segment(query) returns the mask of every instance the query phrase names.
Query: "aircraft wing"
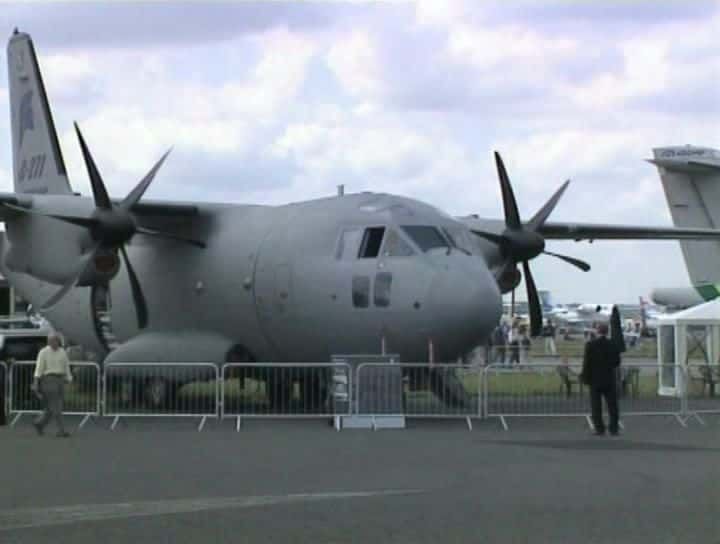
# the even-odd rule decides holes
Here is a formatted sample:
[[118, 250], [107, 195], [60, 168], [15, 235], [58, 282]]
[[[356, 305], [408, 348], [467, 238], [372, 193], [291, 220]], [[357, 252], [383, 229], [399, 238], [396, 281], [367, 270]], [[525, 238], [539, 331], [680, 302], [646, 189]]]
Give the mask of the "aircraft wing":
[[14, 217], [19, 213], [5, 206], [5, 204], [18, 205], [18, 196], [14, 193], [0, 193], [0, 222], [2, 222], [9, 218]]
[[538, 231], [545, 239], [568, 240], [580, 241], [585, 240], [676, 240], [697, 240], [720, 241], [720, 230], [708, 229], [648, 227], [640, 226], [581, 223], [559, 223], [547, 222]]

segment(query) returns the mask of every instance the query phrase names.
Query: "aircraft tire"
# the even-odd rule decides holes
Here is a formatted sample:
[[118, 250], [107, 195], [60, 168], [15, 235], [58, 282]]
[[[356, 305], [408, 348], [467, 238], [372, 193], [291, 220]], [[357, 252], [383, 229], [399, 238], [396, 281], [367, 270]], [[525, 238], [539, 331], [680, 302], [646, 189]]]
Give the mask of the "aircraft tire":
[[159, 409], [170, 408], [174, 406], [178, 390], [177, 384], [159, 376], [146, 381], [143, 387], [143, 399], [146, 405], [153, 409]]
[[271, 409], [273, 413], [285, 413], [290, 410], [293, 391], [293, 385], [288, 378], [281, 373], [277, 373], [266, 381], [267, 393]]

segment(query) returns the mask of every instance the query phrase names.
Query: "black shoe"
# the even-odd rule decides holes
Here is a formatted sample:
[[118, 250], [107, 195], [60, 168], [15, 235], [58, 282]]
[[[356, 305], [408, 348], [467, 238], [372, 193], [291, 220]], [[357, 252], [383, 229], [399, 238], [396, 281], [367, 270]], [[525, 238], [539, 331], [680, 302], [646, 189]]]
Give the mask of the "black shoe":
[[57, 435], [56, 436], [60, 438], [65, 438], [70, 437], [70, 434], [64, 431], [58, 431]]
[[610, 435], [615, 436], [619, 436], [620, 434], [619, 430], [611, 430], [610, 433]]
[[39, 436], [42, 436], [44, 433], [43, 427], [38, 423], [34, 421], [33, 422], [32, 424], [36, 431]]

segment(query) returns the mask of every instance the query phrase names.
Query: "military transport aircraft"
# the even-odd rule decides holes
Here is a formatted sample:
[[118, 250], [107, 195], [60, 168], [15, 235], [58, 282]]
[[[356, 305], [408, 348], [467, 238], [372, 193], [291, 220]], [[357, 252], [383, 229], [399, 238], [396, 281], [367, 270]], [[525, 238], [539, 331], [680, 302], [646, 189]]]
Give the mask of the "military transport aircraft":
[[277, 206], [240, 205], [146, 201], [142, 198], [167, 156], [166, 152], [131, 192], [122, 199], [112, 199], [80, 129], [75, 126], [92, 187], [92, 198], [80, 196], [71, 190], [31, 37], [16, 30], [7, 47], [15, 193], [0, 194], [0, 218], [7, 228], [2, 243], [0, 268], [11, 284], [67, 336], [106, 355], [105, 361], [213, 362], [238, 361], [308, 362], [327, 361], [335, 353], [378, 353], [383, 345], [406, 361], [428, 361], [428, 345], [434, 346], [434, 360], [453, 360], [480, 344], [497, 324], [502, 310], [501, 293], [515, 289], [524, 277], [528, 295], [532, 333], [537, 334], [543, 317], [528, 261], [542, 254], [558, 257], [584, 271], [590, 268], [585, 262], [545, 251], [545, 239], [720, 239], [716, 230], [551, 223], [547, 220], [570, 182], [566, 182], [529, 221], [522, 222], [511, 185], [499, 154], [495, 154], [505, 214], [504, 222], [471, 216], [456, 219], [423, 202], [389, 194], [361, 193]]

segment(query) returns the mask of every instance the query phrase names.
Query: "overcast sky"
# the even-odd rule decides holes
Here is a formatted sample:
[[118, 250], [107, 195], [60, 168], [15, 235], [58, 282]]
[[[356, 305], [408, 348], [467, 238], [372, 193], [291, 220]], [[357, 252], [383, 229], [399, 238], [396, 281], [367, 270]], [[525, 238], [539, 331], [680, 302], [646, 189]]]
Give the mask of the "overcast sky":
[[[127, 4], [1, 5], [0, 32], [9, 37], [14, 26], [33, 35], [73, 188], [88, 195], [89, 187], [71, 121], [79, 121], [112, 195], [123, 197], [168, 146], [175, 149], [148, 193], [149, 198], [276, 204], [330, 195], [341, 182], [352, 192], [368, 190], [400, 194], [427, 201], [457, 215], [501, 216], [501, 202], [491, 151], [503, 153], [523, 216], [527, 220], [567, 177], [573, 181], [551, 220], [671, 225], [656, 168], [643, 161], [655, 146], [691, 143], [720, 147], [720, 4], [715, 1], [670, 2], [432, 1], [416, 3]], [[587, 275], [546, 256], [533, 261], [538, 288], [550, 289], [557, 301], [634, 302], [654, 287], [690, 285], [676, 242], [549, 242], [549, 249], [583, 258], [594, 266]], [[12, 190], [8, 115], [0, 115], [0, 191]], [[7, 79], [0, 77], [0, 111], [8, 112]]]

